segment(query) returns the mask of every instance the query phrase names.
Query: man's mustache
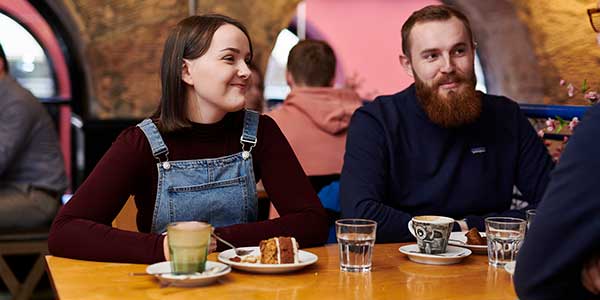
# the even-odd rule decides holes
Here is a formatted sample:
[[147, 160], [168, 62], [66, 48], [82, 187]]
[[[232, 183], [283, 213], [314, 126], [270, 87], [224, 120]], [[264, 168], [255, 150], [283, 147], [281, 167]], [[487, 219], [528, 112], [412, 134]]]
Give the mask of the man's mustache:
[[462, 83], [466, 81], [465, 77], [458, 74], [454, 74], [452, 75], [444, 75], [436, 80], [435, 79], [434, 85], [437, 89], [439, 87], [442, 85], [450, 83]]

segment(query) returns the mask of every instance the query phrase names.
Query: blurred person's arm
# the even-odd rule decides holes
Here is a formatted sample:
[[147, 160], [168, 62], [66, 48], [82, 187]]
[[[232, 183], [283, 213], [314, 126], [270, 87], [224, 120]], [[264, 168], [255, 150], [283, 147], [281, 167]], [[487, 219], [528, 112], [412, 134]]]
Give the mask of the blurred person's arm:
[[519, 254], [514, 277], [515, 288], [520, 299], [588, 299], [592, 296], [583, 285], [582, 271], [587, 261], [600, 251], [600, 219], [598, 215], [600, 208], [600, 189], [598, 185], [597, 174], [600, 169], [600, 140], [596, 137], [600, 136], [600, 106], [596, 105], [591, 108], [575, 131], [551, 176], [551, 180], [540, 204]]

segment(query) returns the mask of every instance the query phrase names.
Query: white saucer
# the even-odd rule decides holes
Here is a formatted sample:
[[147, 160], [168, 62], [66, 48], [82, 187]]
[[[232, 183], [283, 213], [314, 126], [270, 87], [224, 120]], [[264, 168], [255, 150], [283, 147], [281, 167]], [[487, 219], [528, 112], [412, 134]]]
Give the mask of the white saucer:
[[464, 248], [451, 246], [447, 246], [447, 252], [440, 254], [428, 254], [420, 253], [419, 249], [416, 243], [410, 245], [406, 245], [399, 248], [400, 252], [407, 255], [410, 260], [419, 263], [425, 264], [440, 265], [444, 265], [455, 264], [461, 262], [465, 258], [471, 255], [472, 251], [468, 249]]
[[[258, 273], [263, 273], [272, 274], [289, 272], [301, 269], [318, 261], [318, 256], [307, 251], [300, 250], [298, 251], [299, 263], [283, 264], [263, 264], [259, 263], [235, 262], [229, 259], [236, 256], [235, 252], [231, 249], [219, 253], [218, 258], [219, 261], [229, 265], [233, 268], [249, 272]], [[237, 249], [251, 250], [254, 251], [248, 255], [256, 256], [260, 261], [260, 252], [259, 247], [241, 247]]]
[[507, 263], [504, 266], [505, 269], [509, 274], [514, 275], [516, 265], [516, 261], [511, 262]]
[[[450, 236], [450, 239], [448, 243], [450, 245], [466, 248], [471, 250], [473, 253], [478, 254], [487, 254], [487, 245], [471, 245], [466, 243], [467, 241], [467, 237], [465, 236], [465, 232], [452, 232]], [[486, 236], [485, 232], [480, 232], [481, 236], [484, 237]]]
[[187, 287], [208, 285], [215, 282], [218, 278], [230, 273], [231, 269], [228, 265], [220, 263], [221, 262], [206, 261], [205, 269], [206, 271], [202, 273], [197, 273], [190, 275], [181, 275], [169, 274], [171, 271], [170, 261], [161, 262], [153, 264], [147, 267], [146, 272], [149, 274], [153, 274], [163, 285], [170, 286]]

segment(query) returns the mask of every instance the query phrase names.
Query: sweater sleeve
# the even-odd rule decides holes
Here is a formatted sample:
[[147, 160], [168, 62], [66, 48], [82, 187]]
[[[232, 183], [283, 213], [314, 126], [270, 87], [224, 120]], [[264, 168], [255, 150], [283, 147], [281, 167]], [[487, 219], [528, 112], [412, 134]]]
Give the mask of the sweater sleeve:
[[554, 163], [545, 146], [526, 117], [518, 109], [516, 118], [517, 126], [516, 142], [518, 147], [516, 161], [507, 161], [506, 164], [516, 164], [515, 185], [523, 195], [523, 199], [528, 203], [528, 206], [522, 209], [497, 212], [484, 215], [470, 215], [465, 217], [469, 227], [476, 227], [480, 230], [485, 230], [485, 217], [498, 216], [515, 217], [525, 219], [525, 210], [537, 207], [549, 182], [550, 177], [550, 173], [554, 167]]
[[[281, 216], [275, 219], [244, 224], [239, 224], [215, 229], [225, 240], [236, 241], [237, 246], [256, 246], [261, 240], [278, 236], [294, 236], [302, 248], [324, 244], [328, 235], [327, 215], [288, 142], [276, 124], [270, 117], [262, 116], [259, 123], [258, 142], [253, 155], [257, 156], [254, 160], [254, 170], [261, 177], [269, 198]], [[218, 250], [223, 250], [220, 243]]]
[[597, 174], [600, 169], [600, 142], [596, 137], [600, 136], [600, 106], [596, 105], [587, 114], [570, 140], [555, 170], [529, 230], [524, 244], [519, 253], [514, 280], [516, 290], [520, 299], [592, 299], [592, 295], [585, 290], [581, 282], [581, 274], [585, 261], [600, 253], [600, 219], [598, 215], [600, 208]]
[[413, 238], [408, 230], [407, 225], [412, 216], [407, 213], [396, 209], [384, 203], [388, 196], [386, 190], [389, 173], [389, 155], [382, 126], [377, 119], [363, 109], [359, 109], [353, 116], [349, 127], [340, 186], [341, 203], [340, 203], [342, 218], [363, 218], [377, 220], [377, 242], [409, 241]]
[[112, 222], [144, 175], [154, 171], [150, 169], [153, 165], [149, 146], [138, 128], [134, 127], [124, 131], [116, 140], [72, 198], [60, 211], [53, 222], [48, 243], [50, 253], [57, 256], [88, 260], [139, 263], [152, 263], [164, 260], [163, 247], [163, 241], [164, 237], [156, 234], [132, 232], [121, 230], [111, 227]]

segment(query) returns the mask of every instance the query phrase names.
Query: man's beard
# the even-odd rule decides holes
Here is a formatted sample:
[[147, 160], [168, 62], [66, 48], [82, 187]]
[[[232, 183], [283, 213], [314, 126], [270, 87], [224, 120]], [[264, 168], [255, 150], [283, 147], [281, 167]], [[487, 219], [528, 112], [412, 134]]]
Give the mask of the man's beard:
[[[474, 75], [467, 78], [455, 73], [451, 75], [446, 75], [433, 82], [433, 86], [429, 88], [415, 73], [415, 84], [417, 97], [424, 111], [432, 122], [444, 128], [454, 128], [473, 123], [479, 118], [482, 108], [482, 104], [481, 99], [475, 89], [476, 80]], [[448, 81], [458, 82], [459, 86], [458, 91], [449, 91], [445, 97], [439, 94], [439, 86]]]

